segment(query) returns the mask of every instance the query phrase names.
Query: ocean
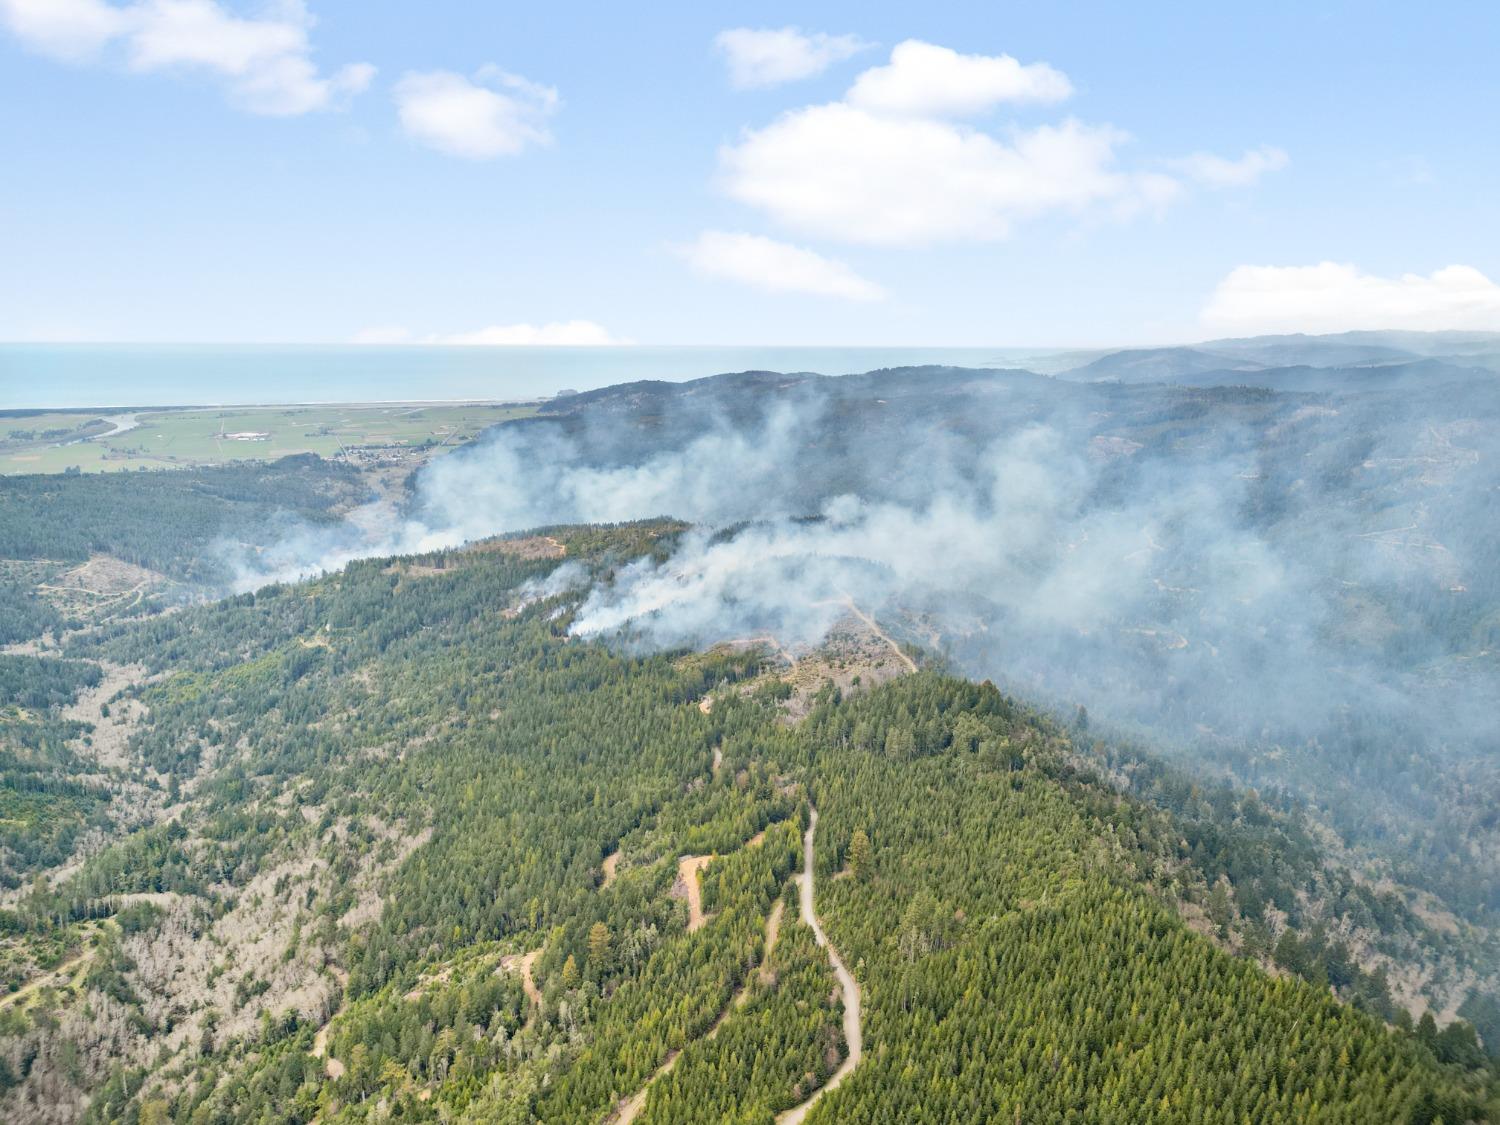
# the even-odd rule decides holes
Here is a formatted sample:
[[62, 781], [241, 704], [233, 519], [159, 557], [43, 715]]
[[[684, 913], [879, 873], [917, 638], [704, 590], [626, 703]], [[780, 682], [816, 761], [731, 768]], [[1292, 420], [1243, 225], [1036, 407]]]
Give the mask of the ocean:
[[997, 348], [692, 347], [451, 347], [411, 346], [0, 344], [0, 409], [249, 405], [284, 403], [533, 399], [642, 379], [680, 381], [731, 371], [766, 370], [837, 375], [905, 365], [1013, 366], [1036, 350]]

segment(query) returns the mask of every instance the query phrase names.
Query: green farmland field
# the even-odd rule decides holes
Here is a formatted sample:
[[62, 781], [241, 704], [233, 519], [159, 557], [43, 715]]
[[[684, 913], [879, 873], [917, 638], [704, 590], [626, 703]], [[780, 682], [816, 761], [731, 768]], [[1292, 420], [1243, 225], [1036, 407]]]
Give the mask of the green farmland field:
[[490, 425], [535, 413], [530, 405], [479, 403], [455, 404], [364, 404], [146, 411], [134, 415], [135, 427], [112, 433], [100, 414], [85, 411], [38, 414], [0, 414], [0, 474], [54, 473], [72, 469], [88, 472], [213, 465], [239, 460], [266, 460], [309, 452], [332, 458], [344, 451], [363, 450], [413, 456], [420, 450], [457, 447]]

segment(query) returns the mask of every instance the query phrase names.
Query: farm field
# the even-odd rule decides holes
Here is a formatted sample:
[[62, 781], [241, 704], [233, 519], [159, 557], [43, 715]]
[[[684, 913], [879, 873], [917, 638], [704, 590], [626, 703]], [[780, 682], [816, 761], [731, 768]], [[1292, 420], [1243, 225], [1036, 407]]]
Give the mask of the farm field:
[[490, 425], [534, 413], [531, 405], [500, 403], [392, 403], [147, 411], [107, 416], [89, 411], [0, 415], [0, 474], [57, 473], [70, 469], [91, 472], [215, 465], [240, 460], [268, 460], [306, 452], [334, 458], [346, 452], [361, 460], [393, 456], [400, 458], [462, 444]]

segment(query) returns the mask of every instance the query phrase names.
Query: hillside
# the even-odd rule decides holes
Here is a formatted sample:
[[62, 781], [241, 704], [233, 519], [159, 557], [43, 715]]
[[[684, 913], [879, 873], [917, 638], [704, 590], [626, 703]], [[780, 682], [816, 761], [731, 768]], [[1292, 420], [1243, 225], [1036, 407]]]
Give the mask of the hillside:
[[646, 626], [659, 643], [693, 643], [694, 622], [732, 612], [738, 629], [815, 633], [828, 622], [820, 605], [855, 587], [868, 604], [923, 617], [914, 635], [941, 650], [963, 672], [1064, 711], [1083, 702], [1098, 721], [1247, 787], [1290, 793], [1352, 847], [1379, 856], [1378, 877], [1433, 891], [1455, 914], [1485, 927], [1500, 904], [1499, 827], [1491, 814], [1500, 788], [1488, 702], [1500, 689], [1500, 586], [1496, 583], [1500, 381], [1476, 369], [1457, 381], [1428, 382], [1422, 360], [1393, 367], [1264, 368], [1323, 389], [1072, 382], [1015, 370], [889, 369], [840, 378], [748, 372], [681, 384], [633, 383], [553, 402], [538, 417], [504, 426], [420, 477], [413, 491], [413, 529], [464, 538], [548, 522], [640, 518], [667, 512], [713, 529], [752, 527], [740, 550], [706, 539], [682, 555], [674, 570], [694, 580], [676, 587], [668, 574], [640, 576], [639, 598], [694, 599], [694, 613], [653, 613]]
[[[13, 993], [2, 1010], [6, 1120], [242, 1121], [380, 1120], [746, 1122], [793, 1120], [840, 1068], [855, 1028], [864, 1048], [841, 1082], [807, 1108], [808, 1122], [904, 1120], [1405, 1121], [1482, 1120], [1491, 1076], [1469, 1028], [1391, 1028], [1385, 987], [1289, 921], [1276, 952], [1307, 944], [1306, 981], [1273, 965], [1269, 951], [1233, 956], [1245, 926], [1199, 821], [1131, 796], [1114, 777], [1150, 761], [1048, 720], [995, 689], [909, 666], [856, 605], [826, 647], [784, 649], [771, 638], [636, 656], [571, 633], [581, 596], [644, 552], [667, 558], [684, 528], [666, 523], [554, 530], [469, 551], [357, 563], [323, 579], [72, 635], [67, 676], [29, 656], [7, 677], [9, 753], [96, 759], [142, 822], [36, 885], [18, 887], [0, 918]], [[1230, 801], [1211, 829], [1225, 843], [1260, 841], [1279, 869], [1301, 879], [1289, 821]], [[85, 702], [87, 715], [26, 686], [40, 682]], [[821, 949], [804, 923], [809, 902], [828, 938]], [[807, 834], [813, 882], [795, 893]], [[834, 988], [835, 955], [858, 987]], [[118, 694], [83, 695], [101, 673]]]

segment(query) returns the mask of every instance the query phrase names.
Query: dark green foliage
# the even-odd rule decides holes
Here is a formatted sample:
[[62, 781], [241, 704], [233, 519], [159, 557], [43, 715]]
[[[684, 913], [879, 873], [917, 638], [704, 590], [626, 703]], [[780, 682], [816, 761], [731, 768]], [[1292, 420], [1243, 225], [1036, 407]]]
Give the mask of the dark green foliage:
[[1495, 995], [1473, 991], [1459, 1008], [1459, 1015], [1473, 1024], [1484, 1045], [1491, 1056], [1500, 1059], [1500, 1000]]
[[7, 644], [28, 639], [59, 628], [63, 620], [55, 608], [37, 594], [31, 581], [6, 575], [0, 577], [0, 644]]
[[104, 553], [188, 582], [215, 584], [225, 576], [208, 547], [222, 536], [250, 538], [277, 516], [314, 520], [327, 518], [332, 509], [362, 500], [364, 490], [356, 469], [308, 454], [276, 461], [177, 471], [0, 477], [0, 559], [44, 559], [84, 561], [93, 553]]
[[45, 709], [71, 702], [83, 688], [96, 686], [102, 679], [102, 672], [95, 663], [65, 660], [49, 657], [0, 654], [0, 709], [13, 705], [31, 709]]
[[692, 1125], [703, 1120], [756, 1124], [799, 1102], [831, 1074], [830, 1058], [844, 1054], [835, 982], [825, 953], [814, 943], [811, 930], [800, 923], [793, 907], [786, 914], [777, 945], [762, 972], [752, 973], [742, 1007], [732, 1008], [713, 1037], [689, 1043], [671, 1072], [652, 1084], [640, 1120], [647, 1125]]

